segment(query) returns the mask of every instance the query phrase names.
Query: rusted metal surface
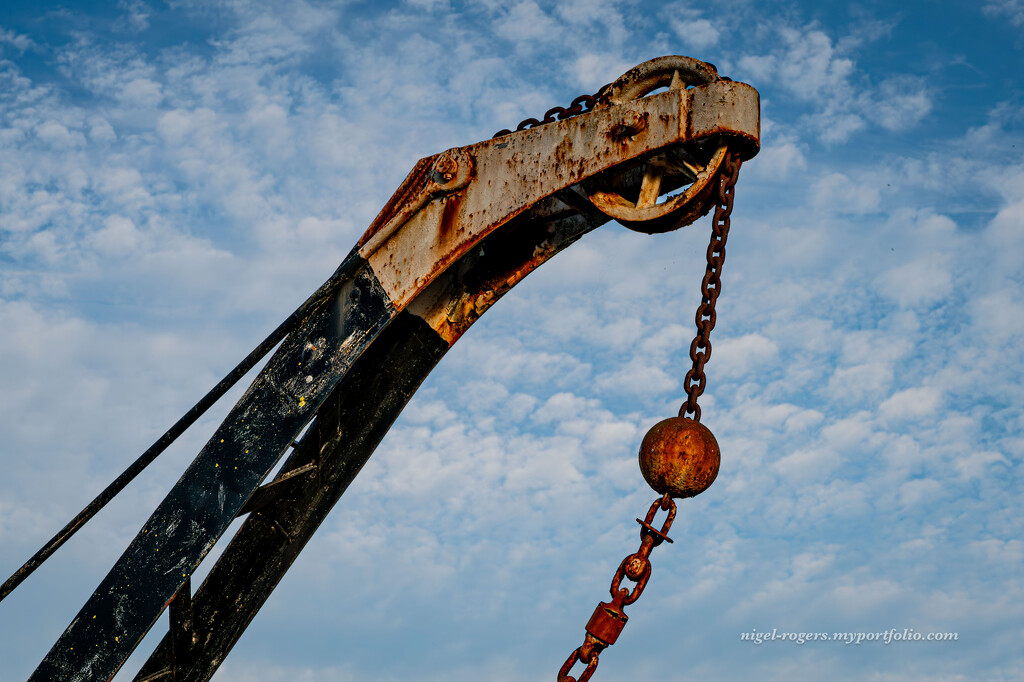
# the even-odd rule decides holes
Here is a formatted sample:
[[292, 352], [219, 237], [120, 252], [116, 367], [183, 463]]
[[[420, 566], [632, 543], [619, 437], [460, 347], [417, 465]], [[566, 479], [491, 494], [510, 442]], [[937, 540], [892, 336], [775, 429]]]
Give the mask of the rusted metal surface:
[[[614, 190], [599, 189], [590, 192], [589, 199], [601, 210], [628, 228], [650, 234], [669, 231], [694, 221], [709, 211], [710, 204], [707, 200], [712, 192], [712, 182], [726, 154], [727, 145], [720, 142], [707, 149], [695, 144], [688, 149], [680, 147], [647, 159], [641, 169], [643, 174], [637, 201], [630, 201]], [[661, 202], [657, 201], [671, 182], [673, 187], [685, 182], [691, 183], [683, 191]]]
[[[408, 307], [409, 312], [423, 319], [451, 346], [481, 315], [527, 275], [578, 238], [593, 227], [607, 222], [607, 217], [595, 211], [585, 215], [567, 203], [568, 192], [542, 200], [526, 214], [485, 240], [452, 268], [434, 280]], [[478, 263], [492, 259], [502, 263], [501, 267], [488, 267], [486, 279], [481, 279], [483, 270]], [[470, 272], [474, 272], [472, 289], [465, 290], [465, 279]]]
[[713, 482], [718, 474], [720, 463], [720, 451], [716, 439], [708, 428], [693, 420], [681, 417], [672, 417], [658, 423], [650, 429], [643, 439], [639, 454], [639, 466], [646, 481], [655, 491], [676, 498], [692, 497], [706, 490]]
[[[743, 156], [755, 153], [759, 132], [758, 95], [751, 86], [718, 79], [712, 67], [709, 72], [716, 79], [687, 88], [688, 80], [662, 65], [618, 91], [613, 83], [608, 92], [622, 94], [601, 100], [592, 111], [544, 123], [420, 161], [398, 191], [361, 240], [358, 253], [369, 262], [392, 301], [401, 309], [490, 232], [546, 197], [576, 185], [606, 214], [642, 231], [656, 232], [676, 228], [709, 211], [710, 184], [732, 140], [739, 140]], [[587, 191], [588, 180], [646, 156], [661, 172], [643, 173], [638, 193], [645, 198], [640, 205], [605, 187]], [[433, 170], [439, 159], [453, 160], [460, 171], [472, 167], [472, 182], [440, 186]], [[624, 99], [630, 94], [660, 87], [666, 77], [676, 88], [637, 99]], [[654, 199], [684, 182], [689, 185], [681, 195], [657, 204]], [[699, 140], [713, 140], [713, 150], [684, 146]], [[666, 170], [675, 184], [664, 183]]]
[[449, 195], [465, 186], [470, 180], [473, 169], [472, 158], [465, 149], [455, 148], [419, 161], [372, 223], [357, 245], [361, 252], [372, 253], [397, 230], [430, 201], [438, 197]]
[[669, 55], [650, 60], [634, 67], [600, 91], [596, 108], [603, 108], [637, 99], [651, 92], [655, 89], [673, 84], [677, 86], [695, 86], [708, 84], [721, 79], [714, 65], [690, 57], [675, 55]]
[[719, 135], [728, 136], [730, 149], [739, 152], [741, 160], [746, 161], [756, 155], [760, 146], [760, 134], [759, 95], [756, 89], [747, 84], [723, 79], [709, 86], [689, 89], [691, 96], [686, 130], [684, 136], [691, 139], [698, 139]]

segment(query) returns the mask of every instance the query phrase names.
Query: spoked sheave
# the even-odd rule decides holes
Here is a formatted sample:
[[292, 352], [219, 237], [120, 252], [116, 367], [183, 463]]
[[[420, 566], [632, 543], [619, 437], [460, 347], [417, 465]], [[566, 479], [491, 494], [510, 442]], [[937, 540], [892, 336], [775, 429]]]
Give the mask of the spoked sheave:
[[[714, 204], [710, 199], [714, 178], [725, 156], [727, 149], [724, 141], [716, 137], [679, 144], [631, 163], [618, 166], [595, 177], [583, 185], [591, 201], [600, 210], [630, 229], [646, 233], [666, 232], [690, 223], [706, 214]], [[671, 56], [649, 61], [628, 72], [601, 91], [596, 108], [643, 98], [659, 88], [680, 89], [720, 80], [714, 66], [687, 57]]]

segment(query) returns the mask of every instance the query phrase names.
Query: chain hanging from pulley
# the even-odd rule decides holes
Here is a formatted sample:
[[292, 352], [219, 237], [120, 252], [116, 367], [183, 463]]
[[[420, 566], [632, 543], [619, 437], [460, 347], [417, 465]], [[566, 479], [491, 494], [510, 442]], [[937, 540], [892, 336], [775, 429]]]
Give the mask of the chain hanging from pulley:
[[[735, 187], [741, 163], [740, 153], [728, 150], [723, 156], [717, 178], [717, 189], [711, 239], [706, 253], [707, 267], [701, 286], [702, 299], [695, 316], [697, 333], [690, 346], [691, 367], [685, 376], [684, 385], [687, 399], [680, 407], [678, 416], [663, 420], [650, 429], [643, 439], [639, 453], [639, 465], [646, 482], [662, 496], [653, 502], [644, 520], [639, 519], [641, 544], [637, 551], [623, 559], [614, 576], [610, 587], [611, 601], [600, 602], [587, 624], [584, 643], [572, 652], [558, 671], [558, 682], [587, 682], [596, 670], [601, 652], [616, 641], [628, 619], [623, 608], [637, 600], [648, 583], [652, 570], [649, 558], [651, 551], [665, 541], [673, 542], [667, 535], [678, 511], [674, 499], [692, 497], [704, 491], [715, 481], [720, 465], [720, 450], [714, 435], [700, 422], [701, 412], [698, 400], [706, 388], [705, 365], [711, 355], [710, 334], [716, 323], [716, 303], [721, 290], [721, 272], [724, 261]], [[659, 509], [668, 512], [660, 530], [655, 528], [654, 519]], [[587, 666], [578, 678], [568, 675], [577, 662]], [[636, 583], [632, 590], [620, 586], [624, 577]]]

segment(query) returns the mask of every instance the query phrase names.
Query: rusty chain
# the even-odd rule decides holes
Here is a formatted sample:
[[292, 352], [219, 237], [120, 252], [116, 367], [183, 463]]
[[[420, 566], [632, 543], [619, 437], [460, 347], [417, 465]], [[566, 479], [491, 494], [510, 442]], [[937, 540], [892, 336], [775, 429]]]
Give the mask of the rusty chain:
[[[611, 601], [599, 603], [587, 625], [584, 643], [572, 652], [558, 672], [558, 682], [588, 682], [596, 669], [601, 651], [615, 642], [628, 619], [622, 607], [632, 604], [640, 597], [650, 577], [652, 569], [649, 557], [652, 550], [664, 541], [673, 542], [667, 535], [676, 514], [676, 506], [670, 495], [666, 494], [652, 503], [645, 520], [636, 519], [640, 526], [641, 545], [638, 550], [624, 558], [617, 569], [610, 586]], [[669, 512], [660, 530], [655, 529], [652, 523], [659, 508]], [[579, 678], [572, 677], [568, 673], [578, 661], [587, 666]], [[624, 577], [636, 583], [632, 590], [620, 586]]]
[[697, 401], [706, 388], [706, 376], [703, 369], [711, 354], [710, 334], [716, 323], [716, 302], [721, 290], [720, 276], [725, 257], [725, 247], [730, 227], [730, 217], [733, 209], [734, 191], [741, 163], [738, 152], [728, 152], [722, 163], [722, 168], [719, 172], [716, 203], [714, 214], [711, 239], [706, 253], [707, 263], [706, 272], [701, 284], [702, 300], [695, 314], [697, 333], [690, 345], [689, 352], [693, 365], [684, 378], [684, 387], [688, 397], [686, 402], [680, 407], [679, 416], [684, 417], [691, 413], [694, 421], [700, 421], [701, 411]]
[[[667, 535], [677, 512], [674, 500], [667, 492], [652, 504], [644, 520], [636, 519], [641, 526], [641, 544], [638, 550], [624, 558], [613, 577], [610, 588], [611, 601], [599, 603], [585, 628], [586, 632], [583, 644], [572, 652], [558, 671], [558, 682], [588, 682], [596, 670], [601, 652], [615, 642], [628, 620], [623, 608], [637, 601], [648, 583], [652, 570], [649, 558], [651, 551], [665, 541], [673, 542]], [[725, 247], [729, 231], [735, 188], [741, 164], [739, 152], [727, 152], [717, 178], [717, 191], [711, 238], [706, 254], [707, 268], [701, 285], [702, 299], [695, 316], [697, 333], [690, 346], [690, 357], [693, 363], [684, 380], [687, 401], [680, 407], [679, 416], [693, 415], [692, 420], [699, 422], [701, 413], [697, 400], [707, 387], [704, 366], [711, 355], [710, 333], [716, 324], [716, 304], [721, 288], [720, 276], [725, 257]], [[542, 119], [528, 118], [519, 123], [516, 132], [565, 119], [590, 111], [606, 87], [595, 96], [583, 95], [574, 99], [569, 108], [555, 107], [548, 110]], [[669, 512], [659, 532], [652, 523], [659, 509]], [[577, 662], [586, 666], [578, 678], [568, 675]], [[620, 586], [624, 577], [636, 583], [631, 590]], [[494, 138], [510, 134], [513, 130], [505, 129], [495, 133]]]
[[[583, 113], [589, 112], [597, 102], [597, 96], [587, 95], [581, 95], [573, 100], [569, 108], [559, 107], [553, 107], [547, 111], [542, 119], [530, 118], [521, 121], [516, 128], [516, 132], [541, 125], [567, 119]], [[506, 128], [492, 135], [492, 139], [510, 134], [514, 131]]]
[[[667, 492], [653, 503], [644, 521], [637, 519], [641, 526], [641, 545], [637, 552], [627, 556], [620, 565], [610, 585], [611, 601], [599, 604], [587, 625], [584, 643], [572, 652], [558, 672], [558, 682], [588, 682], [596, 670], [600, 653], [616, 641], [628, 618], [622, 608], [638, 600], [651, 575], [650, 552], [664, 541], [673, 542], [666, 536], [676, 515], [676, 505]], [[725, 246], [729, 231], [735, 186], [742, 160], [737, 152], [727, 152], [717, 179], [717, 192], [711, 239], [707, 251], [707, 269], [701, 285], [702, 301], [696, 312], [695, 320], [698, 331], [690, 347], [690, 356], [693, 363], [684, 380], [688, 399], [680, 408], [679, 417], [694, 414], [692, 420], [700, 422], [700, 409], [697, 400], [706, 387], [705, 365], [711, 354], [710, 334], [716, 323], [715, 307], [721, 287], [720, 277], [725, 255]], [[669, 512], [660, 532], [653, 527], [652, 522], [659, 508]], [[570, 676], [569, 672], [579, 662], [587, 666], [578, 678]], [[636, 582], [632, 592], [620, 586], [624, 577]]]

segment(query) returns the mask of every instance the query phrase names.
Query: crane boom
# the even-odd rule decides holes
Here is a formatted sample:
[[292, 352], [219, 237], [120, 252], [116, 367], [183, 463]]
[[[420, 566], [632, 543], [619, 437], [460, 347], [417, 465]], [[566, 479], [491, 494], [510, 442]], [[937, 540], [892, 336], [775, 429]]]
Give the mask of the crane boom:
[[[477, 318], [534, 269], [612, 217], [635, 230], [659, 232], [685, 225], [709, 210], [712, 181], [726, 153], [751, 158], [760, 146], [758, 93], [751, 86], [719, 77], [713, 66], [684, 57], [665, 57], [640, 65], [600, 92], [592, 110], [420, 159], [339, 268], [322, 299], [283, 341], [270, 360], [144, 525], [36, 670], [31, 680], [111, 679], [166, 608], [171, 628], [135, 679], [140, 680], [208, 680], [431, 369]], [[194, 595], [190, 578], [234, 519], [247, 517]], [[287, 454], [273, 481], [263, 482]]]

